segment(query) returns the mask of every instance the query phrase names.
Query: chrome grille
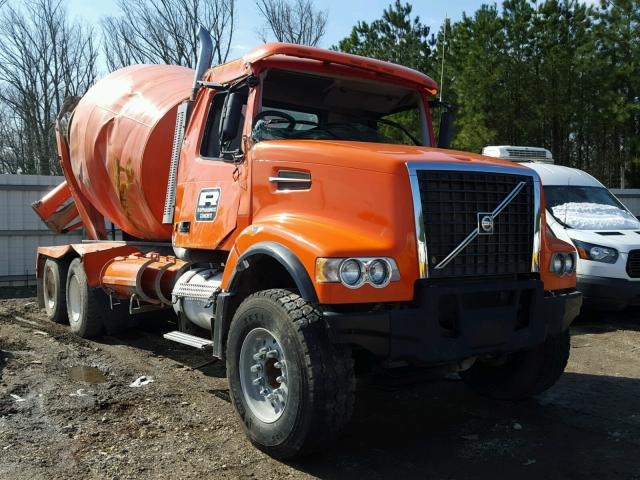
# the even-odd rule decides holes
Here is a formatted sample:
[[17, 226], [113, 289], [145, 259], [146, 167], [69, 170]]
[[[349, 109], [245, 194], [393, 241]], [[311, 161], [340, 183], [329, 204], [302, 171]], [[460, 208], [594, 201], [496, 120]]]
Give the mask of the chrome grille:
[[634, 278], [640, 278], [640, 250], [633, 250], [629, 252], [626, 268], [629, 277]]
[[[416, 170], [417, 183], [424, 222], [424, 233], [428, 271], [431, 278], [461, 277], [477, 277], [531, 272], [534, 236], [534, 216], [535, 200], [534, 183], [531, 176], [497, 172], [454, 170]], [[525, 185], [494, 219], [493, 234], [477, 236], [449, 262], [443, 268], [435, 268], [478, 227], [478, 213], [492, 212], [522, 181]]]

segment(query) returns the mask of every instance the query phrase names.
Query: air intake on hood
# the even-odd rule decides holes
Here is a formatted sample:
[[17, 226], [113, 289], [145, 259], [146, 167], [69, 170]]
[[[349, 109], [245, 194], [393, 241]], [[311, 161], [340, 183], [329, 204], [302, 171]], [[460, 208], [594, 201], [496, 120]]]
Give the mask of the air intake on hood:
[[603, 236], [613, 236], [624, 235], [623, 233], [613, 231], [615, 232], [594, 232], [596, 233]]
[[279, 191], [296, 190], [308, 190], [311, 186], [311, 176], [310, 172], [293, 170], [279, 170], [276, 176], [269, 177], [269, 181], [277, 185], [276, 189]]

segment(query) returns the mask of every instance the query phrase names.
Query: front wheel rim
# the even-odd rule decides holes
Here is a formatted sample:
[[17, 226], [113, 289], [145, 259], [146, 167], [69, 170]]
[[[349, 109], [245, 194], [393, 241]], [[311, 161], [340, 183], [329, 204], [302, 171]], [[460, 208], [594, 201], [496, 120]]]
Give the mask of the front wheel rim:
[[249, 331], [245, 337], [240, 351], [239, 368], [239, 374], [244, 400], [251, 412], [260, 420], [266, 423], [273, 423], [281, 417], [286, 408], [289, 393], [285, 353], [278, 339], [268, 330], [260, 327]]
[[80, 322], [82, 310], [81, 302], [80, 285], [76, 275], [72, 275], [70, 279], [69, 284], [67, 289], [69, 318], [72, 324], [76, 324]]

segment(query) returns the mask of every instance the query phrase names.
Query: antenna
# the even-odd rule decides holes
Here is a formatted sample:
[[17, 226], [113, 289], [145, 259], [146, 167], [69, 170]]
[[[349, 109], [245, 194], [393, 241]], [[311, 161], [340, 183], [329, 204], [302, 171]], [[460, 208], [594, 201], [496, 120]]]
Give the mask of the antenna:
[[441, 68], [440, 91], [439, 100], [441, 103], [443, 99], [444, 81], [444, 66], [445, 62], [446, 42], [446, 37], [448, 22], [447, 13], [445, 13], [444, 29], [442, 47], [442, 57]]

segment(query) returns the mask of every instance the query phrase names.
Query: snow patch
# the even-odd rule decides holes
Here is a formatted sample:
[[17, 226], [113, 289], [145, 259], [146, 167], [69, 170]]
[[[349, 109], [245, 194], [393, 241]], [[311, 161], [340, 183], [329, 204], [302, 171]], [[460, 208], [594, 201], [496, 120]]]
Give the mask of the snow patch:
[[615, 206], [592, 203], [580, 203], [572, 202], [553, 207], [552, 212], [555, 217], [572, 228], [586, 230], [636, 229], [640, 229], [640, 221], [630, 213]]

